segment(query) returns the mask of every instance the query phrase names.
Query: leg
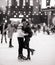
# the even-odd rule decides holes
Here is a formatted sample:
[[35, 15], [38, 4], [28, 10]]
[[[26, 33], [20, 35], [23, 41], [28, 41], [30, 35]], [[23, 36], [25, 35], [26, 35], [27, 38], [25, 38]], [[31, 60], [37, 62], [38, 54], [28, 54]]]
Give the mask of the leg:
[[30, 39], [27, 37], [25, 37], [25, 42], [27, 49], [28, 47], [27, 52], [27, 59], [31, 60], [30, 59], [30, 55], [29, 44]]
[[[27, 58], [30, 59], [30, 51], [31, 50], [27, 49], [28, 55], [27, 53]], [[28, 49], [29, 47], [29, 42], [27, 45]]]
[[22, 44], [23, 40], [23, 38], [18, 38], [19, 45], [18, 52], [18, 56], [19, 56], [23, 55], [22, 50], [23, 50], [22, 46], [23, 42]]
[[23, 48], [29, 50], [31, 52], [32, 56], [35, 50], [30, 48], [26, 46], [25, 45], [25, 41], [23, 44]]
[[3, 34], [0, 35], [2, 35], [1, 38], [1, 44], [3, 41]]
[[10, 48], [13, 47], [12, 43], [12, 39], [10, 37], [9, 46]]
[[6, 34], [4, 35], [5, 37], [5, 41], [7, 44]]
[[26, 60], [26, 58], [27, 57], [23, 56], [23, 51], [22, 53], [23, 49], [23, 38], [18, 38], [19, 45], [18, 52], [18, 59], [21, 59]]

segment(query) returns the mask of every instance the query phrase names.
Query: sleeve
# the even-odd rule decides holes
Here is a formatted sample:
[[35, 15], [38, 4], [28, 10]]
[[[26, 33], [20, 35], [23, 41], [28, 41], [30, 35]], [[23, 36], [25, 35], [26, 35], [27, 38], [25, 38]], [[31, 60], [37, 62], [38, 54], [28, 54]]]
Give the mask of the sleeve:
[[31, 28], [29, 26], [28, 31], [29, 34], [27, 35], [30, 37], [32, 37], [33, 34]]
[[24, 36], [28, 34], [24, 33], [21, 29], [20, 33], [23, 37]]

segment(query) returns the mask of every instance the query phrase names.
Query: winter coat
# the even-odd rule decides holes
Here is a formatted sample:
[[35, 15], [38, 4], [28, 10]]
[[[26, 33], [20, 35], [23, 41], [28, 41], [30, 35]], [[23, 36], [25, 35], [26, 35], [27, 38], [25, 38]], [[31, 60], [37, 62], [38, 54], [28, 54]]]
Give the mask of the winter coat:
[[23, 26], [22, 29], [24, 32], [25, 33], [29, 34], [25, 37], [30, 37], [28, 38], [32, 37], [32, 33], [33, 34], [29, 25], [28, 25], [24, 28]]
[[8, 38], [12, 38], [14, 30], [14, 27], [11, 26], [11, 24], [9, 24], [7, 29], [8, 31]]

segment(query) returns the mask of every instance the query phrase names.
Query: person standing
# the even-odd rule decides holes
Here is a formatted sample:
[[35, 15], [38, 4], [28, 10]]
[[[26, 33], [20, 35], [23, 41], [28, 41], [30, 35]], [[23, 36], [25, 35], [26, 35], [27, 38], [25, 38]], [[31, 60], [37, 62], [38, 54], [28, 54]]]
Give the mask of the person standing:
[[45, 31], [46, 23], [44, 21], [43, 26], [43, 31], [44, 35], [45, 33], [46, 29]]
[[[22, 29], [24, 32], [25, 33], [29, 34], [25, 36], [24, 37], [25, 41], [24, 39], [24, 44], [28, 49], [29, 47], [29, 43], [30, 39], [32, 36], [32, 32], [29, 24], [27, 20], [26, 22], [26, 19], [22, 19], [23, 26]], [[30, 56], [30, 51], [31, 50], [27, 49], [27, 59], [26, 57], [27, 61], [29, 59], [30, 60], [31, 59]]]
[[5, 41], [7, 44], [7, 40], [6, 35], [7, 34], [5, 30], [4, 34], [3, 32], [7, 27], [7, 22], [6, 24], [5, 22], [0, 25], [1, 36], [2, 34], [1, 39], [1, 44], [3, 41], [3, 35], [5, 37]]
[[15, 28], [13, 24], [14, 23], [9, 23], [7, 29], [6, 27], [6, 31], [5, 29], [3, 33], [8, 30], [8, 34], [9, 42], [9, 46], [10, 48], [14, 47], [12, 44], [12, 37], [15, 30]]
[[24, 40], [24, 36], [27, 36], [28, 34], [29, 33], [24, 33], [24, 31], [22, 29], [22, 24], [19, 24], [17, 32], [18, 32], [18, 39], [17, 37], [19, 45], [18, 52], [18, 59], [28, 60], [27, 59], [24, 55], [23, 57], [23, 48], [28, 50], [33, 54], [34, 49], [28, 48], [30, 47], [25, 46]]
[[21, 22], [18, 26], [17, 31], [18, 35], [17, 33], [18, 37], [17, 36], [19, 46], [18, 49], [18, 59], [24, 59], [26, 57], [24, 57], [22, 52], [23, 50], [23, 39], [24, 35], [28, 35], [29, 34], [24, 34], [24, 32], [22, 30], [22, 25]]
[[1, 36], [1, 44], [3, 40], [3, 22], [0, 26], [0, 30]]
[[8, 27], [8, 33], [9, 43], [9, 47], [14, 47], [12, 44], [12, 38], [14, 30], [13, 26], [11, 25], [13, 24], [9, 24]]

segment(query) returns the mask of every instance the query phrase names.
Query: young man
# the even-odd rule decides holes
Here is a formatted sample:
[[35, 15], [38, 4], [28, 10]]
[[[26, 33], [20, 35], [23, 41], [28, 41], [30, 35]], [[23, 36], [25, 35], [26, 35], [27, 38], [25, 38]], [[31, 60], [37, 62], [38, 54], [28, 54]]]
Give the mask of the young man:
[[[31, 59], [30, 56], [29, 43], [30, 39], [32, 36], [32, 32], [29, 24], [27, 20], [26, 22], [26, 19], [22, 19], [23, 26], [22, 29], [26, 35], [26, 33], [29, 35], [24, 36], [24, 40], [25, 38], [24, 43], [25, 47], [29, 48], [27, 50], [27, 56], [26, 60], [30, 59], [29, 60]], [[34, 50], [35, 49], [32, 49], [32, 53]]]

